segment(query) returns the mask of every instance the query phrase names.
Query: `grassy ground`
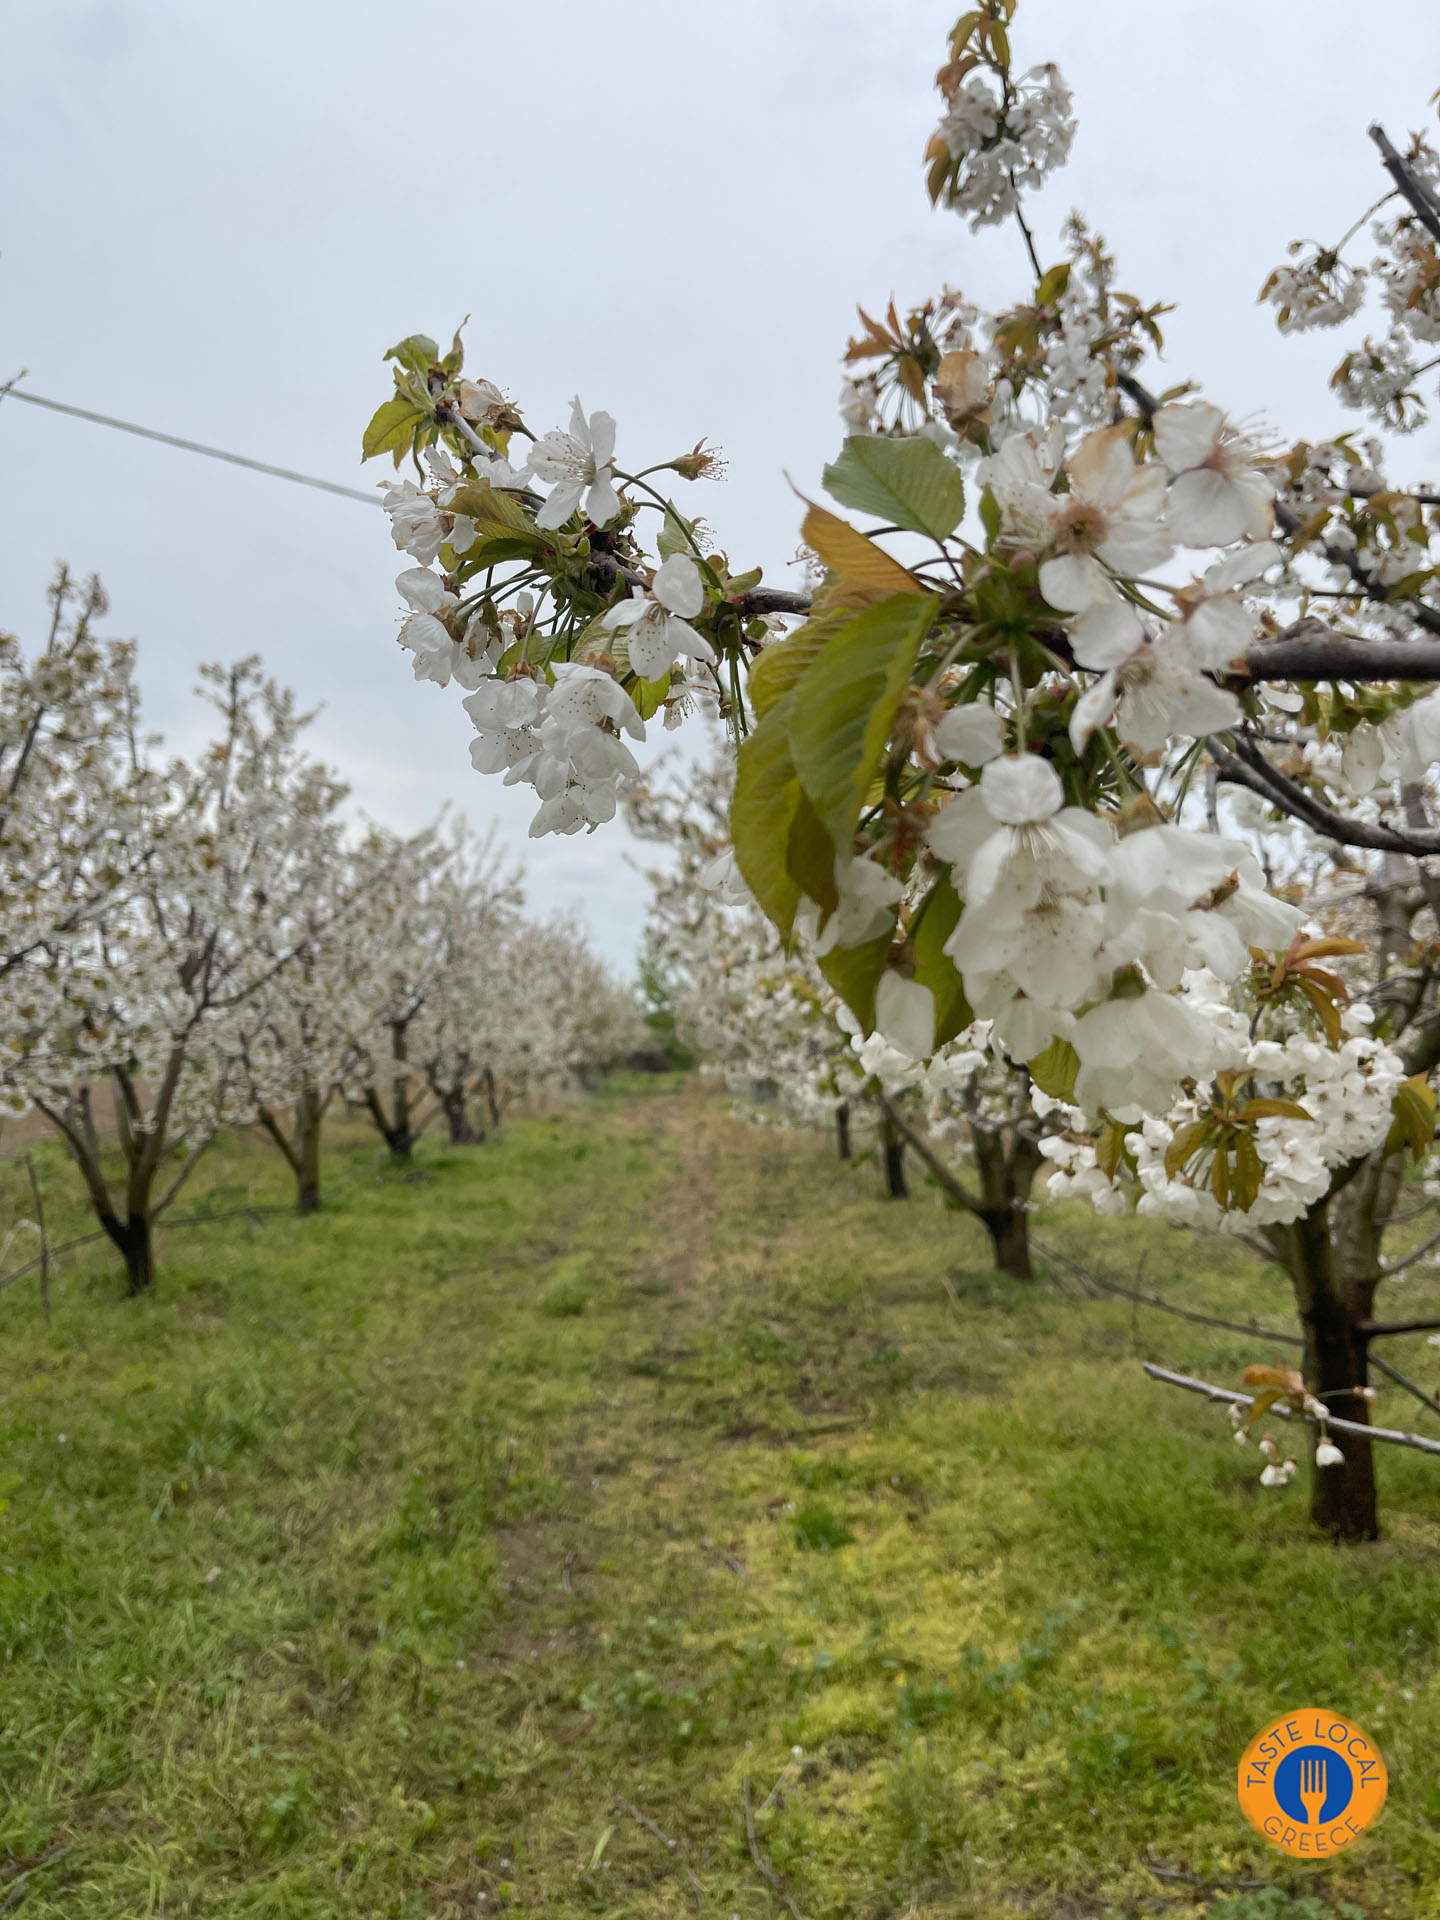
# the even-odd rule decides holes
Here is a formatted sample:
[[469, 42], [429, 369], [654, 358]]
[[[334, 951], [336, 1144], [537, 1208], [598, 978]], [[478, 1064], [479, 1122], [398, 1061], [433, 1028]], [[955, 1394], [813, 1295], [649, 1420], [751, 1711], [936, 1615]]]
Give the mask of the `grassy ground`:
[[[696, 1086], [670, 1081], [608, 1092], [475, 1151], [425, 1150], [409, 1177], [384, 1170], [358, 1135], [332, 1153], [333, 1213], [172, 1233], [156, 1297], [123, 1304], [103, 1249], [65, 1273], [47, 1330], [29, 1281], [0, 1297], [0, 1906], [30, 1919], [550, 1916], [1032, 1916], [1038, 1920], [1209, 1910], [1216, 1920], [1440, 1915], [1440, 1688], [1436, 1676], [1440, 1485], [1435, 1463], [1391, 1451], [1382, 1462], [1389, 1535], [1378, 1547], [1338, 1552], [1306, 1538], [1302, 1482], [1267, 1496], [1216, 1412], [1143, 1380], [1141, 1354], [1232, 1380], [1254, 1342], [991, 1275], [980, 1236], [926, 1193], [887, 1204], [873, 1167], [835, 1164], [825, 1141], [747, 1128]], [[1249, 1734], [1274, 1712], [1315, 1703], [1349, 1714], [1377, 1736], [1390, 1766], [1391, 1798], [1378, 1829], [1340, 1862], [1303, 1868], [1263, 1849], [1236, 1809], [1233, 1767]], [[1042, 1229], [1078, 1254], [1194, 1304], [1285, 1318], [1284, 1290], [1241, 1251], [1062, 1211]], [[206, 1171], [217, 1203], [284, 1198], [279, 1163], [242, 1141]], [[44, 1157], [58, 1235], [72, 1223], [58, 1159]], [[1262, 1880], [1266, 1888], [1207, 1894], [1144, 1863], [1204, 1882]]]

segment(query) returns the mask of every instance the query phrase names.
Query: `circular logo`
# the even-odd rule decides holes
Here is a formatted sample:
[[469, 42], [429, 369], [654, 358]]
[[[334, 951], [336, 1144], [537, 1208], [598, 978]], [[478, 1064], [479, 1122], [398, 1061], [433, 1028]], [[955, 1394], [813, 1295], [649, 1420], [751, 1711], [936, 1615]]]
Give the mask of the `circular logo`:
[[1296, 1858], [1324, 1858], [1350, 1846], [1377, 1819], [1386, 1799], [1388, 1781], [1384, 1761], [1366, 1733], [1328, 1710], [1306, 1708], [1278, 1717], [1262, 1728], [1247, 1746], [1238, 1768], [1239, 1805], [1253, 1826], [1274, 1846]]

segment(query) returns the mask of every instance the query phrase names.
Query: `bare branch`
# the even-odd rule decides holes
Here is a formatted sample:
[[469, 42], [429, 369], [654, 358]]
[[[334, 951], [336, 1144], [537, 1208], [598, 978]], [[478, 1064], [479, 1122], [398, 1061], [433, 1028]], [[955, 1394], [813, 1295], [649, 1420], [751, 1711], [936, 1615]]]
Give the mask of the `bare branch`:
[[746, 1831], [749, 1848], [753, 1862], [784, 1904], [794, 1920], [804, 1920], [793, 1900], [786, 1891], [782, 1878], [764, 1859], [759, 1850], [754, 1821], [749, 1779], [747, 1775], [742, 1782], [743, 1802]]
[[1440, 204], [1422, 180], [1416, 175], [1390, 141], [1380, 125], [1375, 122], [1368, 130], [1369, 136], [1379, 149], [1383, 164], [1419, 219], [1433, 238], [1440, 241]]
[[877, 1095], [877, 1103], [908, 1145], [912, 1148], [946, 1193], [968, 1212], [980, 1216], [986, 1211], [981, 1201], [969, 1193], [921, 1135], [907, 1123], [884, 1093]]
[[[1267, 1411], [1281, 1419], [1299, 1418], [1302, 1422], [1339, 1433], [1347, 1433], [1361, 1439], [1401, 1445], [1432, 1455], [1440, 1455], [1440, 1440], [1432, 1440], [1420, 1435], [1353, 1422], [1334, 1416], [1296, 1415], [1286, 1406], [1276, 1402]], [[1249, 1407], [1253, 1404], [1253, 1396], [1226, 1389], [1205, 1381], [1170, 1371], [1147, 1361], [1142, 1364], [1147, 1375], [1160, 1382], [1204, 1395], [1212, 1401]]]
[[1244, 735], [1235, 734], [1233, 754], [1225, 749], [1213, 735], [1205, 743], [1223, 778], [1246, 787], [1335, 843], [1382, 851], [1421, 855], [1440, 851], [1440, 831], [1404, 832], [1391, 828], [1352, 821], [1315, 799], [1302, 787], [1274, 768]]

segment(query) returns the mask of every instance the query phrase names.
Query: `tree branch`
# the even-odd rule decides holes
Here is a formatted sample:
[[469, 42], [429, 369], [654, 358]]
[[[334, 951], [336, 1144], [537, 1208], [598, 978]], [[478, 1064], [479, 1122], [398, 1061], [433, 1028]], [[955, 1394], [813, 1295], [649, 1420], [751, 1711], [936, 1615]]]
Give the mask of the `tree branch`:
[[[1432, 1440], [1420, 1435], [1353, 1422], [1334, 1416], [1294, 1415], [1288, 1406], [1276, 1402], [1267, 1411], [1280, 1419], [1298, 1418], [1305, 1423], [1353, 1435], [1360, 1439], [1402, 1445], [1432, 1455], [1440, 1455], [1440, 1440]], [[1147, 1375], [1158, 1382], [1199, 1393], [1213, 1401], [1247, 1407], [1253, 1404], [1253, 1396], [1229, 1390], [1195, 1378], [1172, 1372], [1147, 1361], [1142, 1364]]]
[[1250, 789], [1329, 839], [1341, 844], [1381, 851], [1421, 855], [1440, 851], [1440, 831], [1410, 832], [1352, 821], [1315, 799], [1306, 790], [1273, 767], [1244, 736], [1236, 734], [1234, 754], [1221, 747], [1213, 735], [1206, 740], [1206, 747], [1223, 778]]
[[878, 1105], [906, 1142], [912, 1148], [946, 1193], [963, 1209], [977, 1216], [983, 1216], [986, 1210], [981, 1201], [970, 1194], [936, 1154], [925, 1139], [903, 1119], [893, 1104], [884, 1094], [876, 1095]]
[[[1440, 1329], [1440, 1318], [1418, 1318], [1409, 1320], [1393, 1322], [1378, 1322], [1366, 1319], [1356, 1322], [1356, 1331], [1368, 1340], [1380, 1337]], [[1384, 1277], [1388, 1277], [1404, 1261], [1386, 1268]], [[1426, 1249], [1433, 1244], [1434, 1240], [1423, 1243]], [[1416, 1249], [1417, 1255], [1424, 1249]]]
[[1387, 137], [1382, 127], [1376, 122], [1367, 131], [1379, 150], [1383, 164], [1421, 222], [1434, 239], [1440, 240], [1440, 204], [1409, 166]]
[[1256, 642], [1243, 657], [1252, 680], [1343, 681], [1440, 681], [1440, 640], [1361, 640], [1335, 633], [1320, 622], [1308, 618], [1295, 623], [1275, 639]]

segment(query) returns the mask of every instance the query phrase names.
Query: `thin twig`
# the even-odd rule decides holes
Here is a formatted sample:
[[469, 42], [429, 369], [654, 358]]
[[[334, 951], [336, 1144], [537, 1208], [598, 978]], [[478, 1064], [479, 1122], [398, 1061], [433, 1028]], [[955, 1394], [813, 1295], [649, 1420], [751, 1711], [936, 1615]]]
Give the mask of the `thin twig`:
[[1138, 1857], [1146, 1870], [1162, 1881], [1182, 1883], [1199, 1889], [1231, 1891], [1259, 1889], [1272, 1883], [1256, 1879], [1226, 1880], [1210, 1880], [1197, 1875], [1186, 1869], [1167, 1867], [1142, 1854]]
[[684, 1848], [677, 1841], [666, 1834], [631, 1802], [618, 1798], [614, 1803], [614, 1808], [627, 1814], [640, 1826], [663, 1844], [668, 1850], [677, 1853], [699, 1906], [704, 1907], [706, 1900], [704, 1889], [691, 1867]]
[[1440, 1402], [1433, 1398], [1391, 1364], [1376, 1354], [1370, 1352], [1367, 1356], [1368, 1362], [1409, 1393], [1428, 1409], [1440, 1416]]
[[35, 1207], [37, 1226], [41, 1242], [40, 1265], [40, 1296], [45, 1323], [48, 1327], [53, 1321], [49, 1288], [50, 1268], [50, 1254], [43, 1199], [31, 1154], [26, 1153], [25, 1162]]
[[4, 1901], [0, 1903], [0, 1915], [9, 1912], [18, 1906], [27, 1895], [32, 1877], [44, 1867], [52, 1864], [71, 1852], [70, 1845], [53, 1846], [40, 1856], [15, 1879]]
[[750, 1853], [754, 1864], [775, 1891], [795, 1920], [803, 1920], [803, 1916], [793, 1900], [785, 1889], [782, 1877], [766, 1863], [759, 1850], [751, 1799], [750, 1781], [747, 1775], [743, 1781], [743, 1801], [746, 1830]]
[[1032, 1244], [1047, 1258], [1061, 1261], [1101, 1291], [1118, 1295], [1191, 1322], [1283, 1344], [1303, 1346], [1303, 1336], [1270, 1329], [1253, 1322], [1249, 1324], [1237, 1323], [1177, 1306], [1158, 1297], [1138, 1292], [1113, 1281], [1101, 1279], [1065, 1255], [1049, 1247], [1032, 1235]]
[[[1440, 1442], [1415, 1434], [1348, 1421], [1328, 1414], [1317, 1416], [1306, 1413], [1297, 1415], [1288, 1407], [1276, 1402], [1268, 1411], [1281, 1419], [1298, 1418], [1306, 1423], [1353, 1435], [1360, 1439], [1401, 1445], [1432, 1455], [1440, 1455]], [[1201, 1394], [1213, 1401], [1247, 1407], [1253, 1404], [1253, 1396], [1222, 1388], [1214, 1384], [1168, 1370], [1147, 1361], [1142, 1364], [1147, 1375], [1159, 1382]]]
[[[1394, 1261], [1381, 1263], [1381, 1274], [1386, 1277], [1392, 1276], [1419, 1259], [1440, 1243], [1440, 1231], [1437, 1231], [1418, 1246]], [[1440, 1325], [1440, 1322], [1432, 1322], [1432, 1325]]]

